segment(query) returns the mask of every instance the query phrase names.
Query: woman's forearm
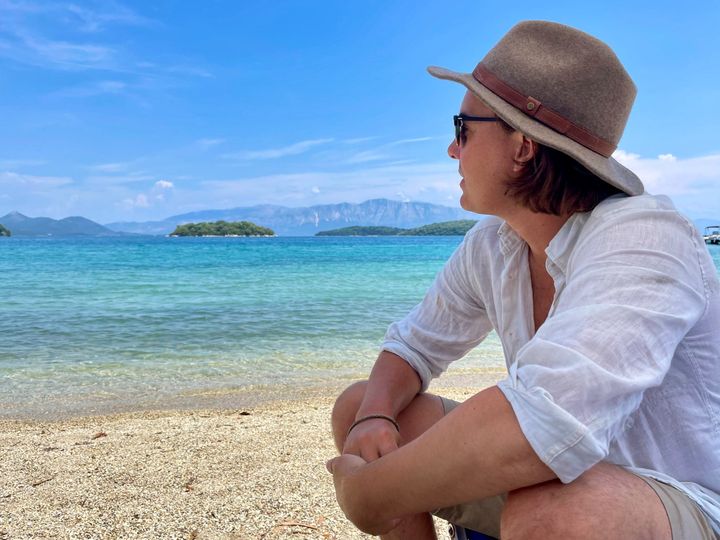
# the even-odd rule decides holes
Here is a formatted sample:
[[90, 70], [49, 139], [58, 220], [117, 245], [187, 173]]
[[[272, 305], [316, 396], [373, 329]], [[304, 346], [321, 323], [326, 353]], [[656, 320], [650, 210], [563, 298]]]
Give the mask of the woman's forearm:
[[510, 405], [496, 386], [481, 392], [459, 406], [420, 437], [394, 452], [359, 468], [350, 480], [352, 489], [358, 491], [354, 504], [363, 507], [370, 521], [386, 522], [393, 519], [502, 493], [555, 478], [554, 473], [537, 457], [522, 432]]

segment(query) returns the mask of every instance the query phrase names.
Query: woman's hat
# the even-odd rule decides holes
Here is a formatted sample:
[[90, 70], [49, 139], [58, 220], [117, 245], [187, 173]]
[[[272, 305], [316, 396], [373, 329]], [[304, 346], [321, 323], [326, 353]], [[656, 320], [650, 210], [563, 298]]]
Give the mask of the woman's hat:
[[560, 24], [542, 21], [525, 21], [514, 26], [489, 52], [470, 75], [432, 66], [427, 69], [432, 76], [462, 83], [509, 125], [536, 141], [569, 155], [603, 180], [631, 195], [641, 194], [645, 188], [638, 177], [611, 157], [622, 134], [636, 94], [636, 87], [614, 52], [603, 42], [579, 30]]

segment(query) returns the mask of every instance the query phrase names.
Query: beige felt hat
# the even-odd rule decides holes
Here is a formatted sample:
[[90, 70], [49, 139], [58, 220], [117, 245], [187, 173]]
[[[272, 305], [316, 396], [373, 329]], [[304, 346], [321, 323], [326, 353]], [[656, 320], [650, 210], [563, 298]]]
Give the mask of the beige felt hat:
[[427, 69], [434, 77], [460, 82], [476, 95], [503, 120], [535, 141], [558, 150], [572, 157], [602, 179], [630, 195], [642, 194], [644, 187], [638, 176], [611, 157], [622, 134], [636, 94], [634, 83], [612, 50], [601, 41], [579, 30], [560, 24], [542, 21], [524, 21], [513, 27], [488, 53], [471, 73], [460, 73], [432, 66]]

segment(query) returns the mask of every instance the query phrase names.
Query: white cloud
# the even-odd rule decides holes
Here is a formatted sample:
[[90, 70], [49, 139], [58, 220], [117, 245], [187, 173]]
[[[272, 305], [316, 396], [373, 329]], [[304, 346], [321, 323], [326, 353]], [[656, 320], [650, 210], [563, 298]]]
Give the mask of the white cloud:
[[165, 180], [158, 180], [154, 185], [155, 188], [164, 189], [170, 189], [174, 188], [174, 184], [172, 182]]
[[128, 209], [141, 208], [147, 208], [150, 206], [146, 195], [141, 193], [137, 195], [133, 198], [127, 198], [122, 201]]
[[225, 154], [221, 156], [226, 159], [243, 160], [254, 160], [273, 159], [293, 155], [298, 155], [306, 152], [314, 147], [332, 142], [333, 138], [319, 139], [307, 140], [292, 144], [284, 147], [264, 150], [254, 150], [242, 151]]
[[[720, 189], [720, 154], [713, 154], [706, 156], [681, 159], [669, 154], [664, 154], [654, 158], [645, 158], [639, 155], [618, 150], [613, 155], [619, 162], [634, 171], [641, 179], [645, 185], [647, 192], [671, 195], [684, 195], [699, 194], [711, 187], [715, 186], [715, 190]], [[714, 201], [720, 207], [720, 197]]]
[[313, 186], [311, 189], [312, 193], [319, 194], [320, 192], [320, 188], [317, 186]]

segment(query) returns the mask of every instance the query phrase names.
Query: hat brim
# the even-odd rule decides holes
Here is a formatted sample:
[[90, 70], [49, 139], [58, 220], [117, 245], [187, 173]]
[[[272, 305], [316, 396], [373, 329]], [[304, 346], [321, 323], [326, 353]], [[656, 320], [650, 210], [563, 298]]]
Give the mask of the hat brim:
[[502, 119], [515, 129], [525, 134], [532, 139], [572, 157], [601, 179], [630, 195], [638, 195], [644, 193], [644, 187], [640, 179], [629, 169], [625, 167], [612, 157], [607, 158], [585, 147], [562, 134], [550, 128], [528, 116], [492, 92], [474, 78], [472, 74], [455, 72], [441, 67], [431, 66], [426, 69], [433, 76], [440, 79], [455, 81], [463, 85], [480, 99]]

